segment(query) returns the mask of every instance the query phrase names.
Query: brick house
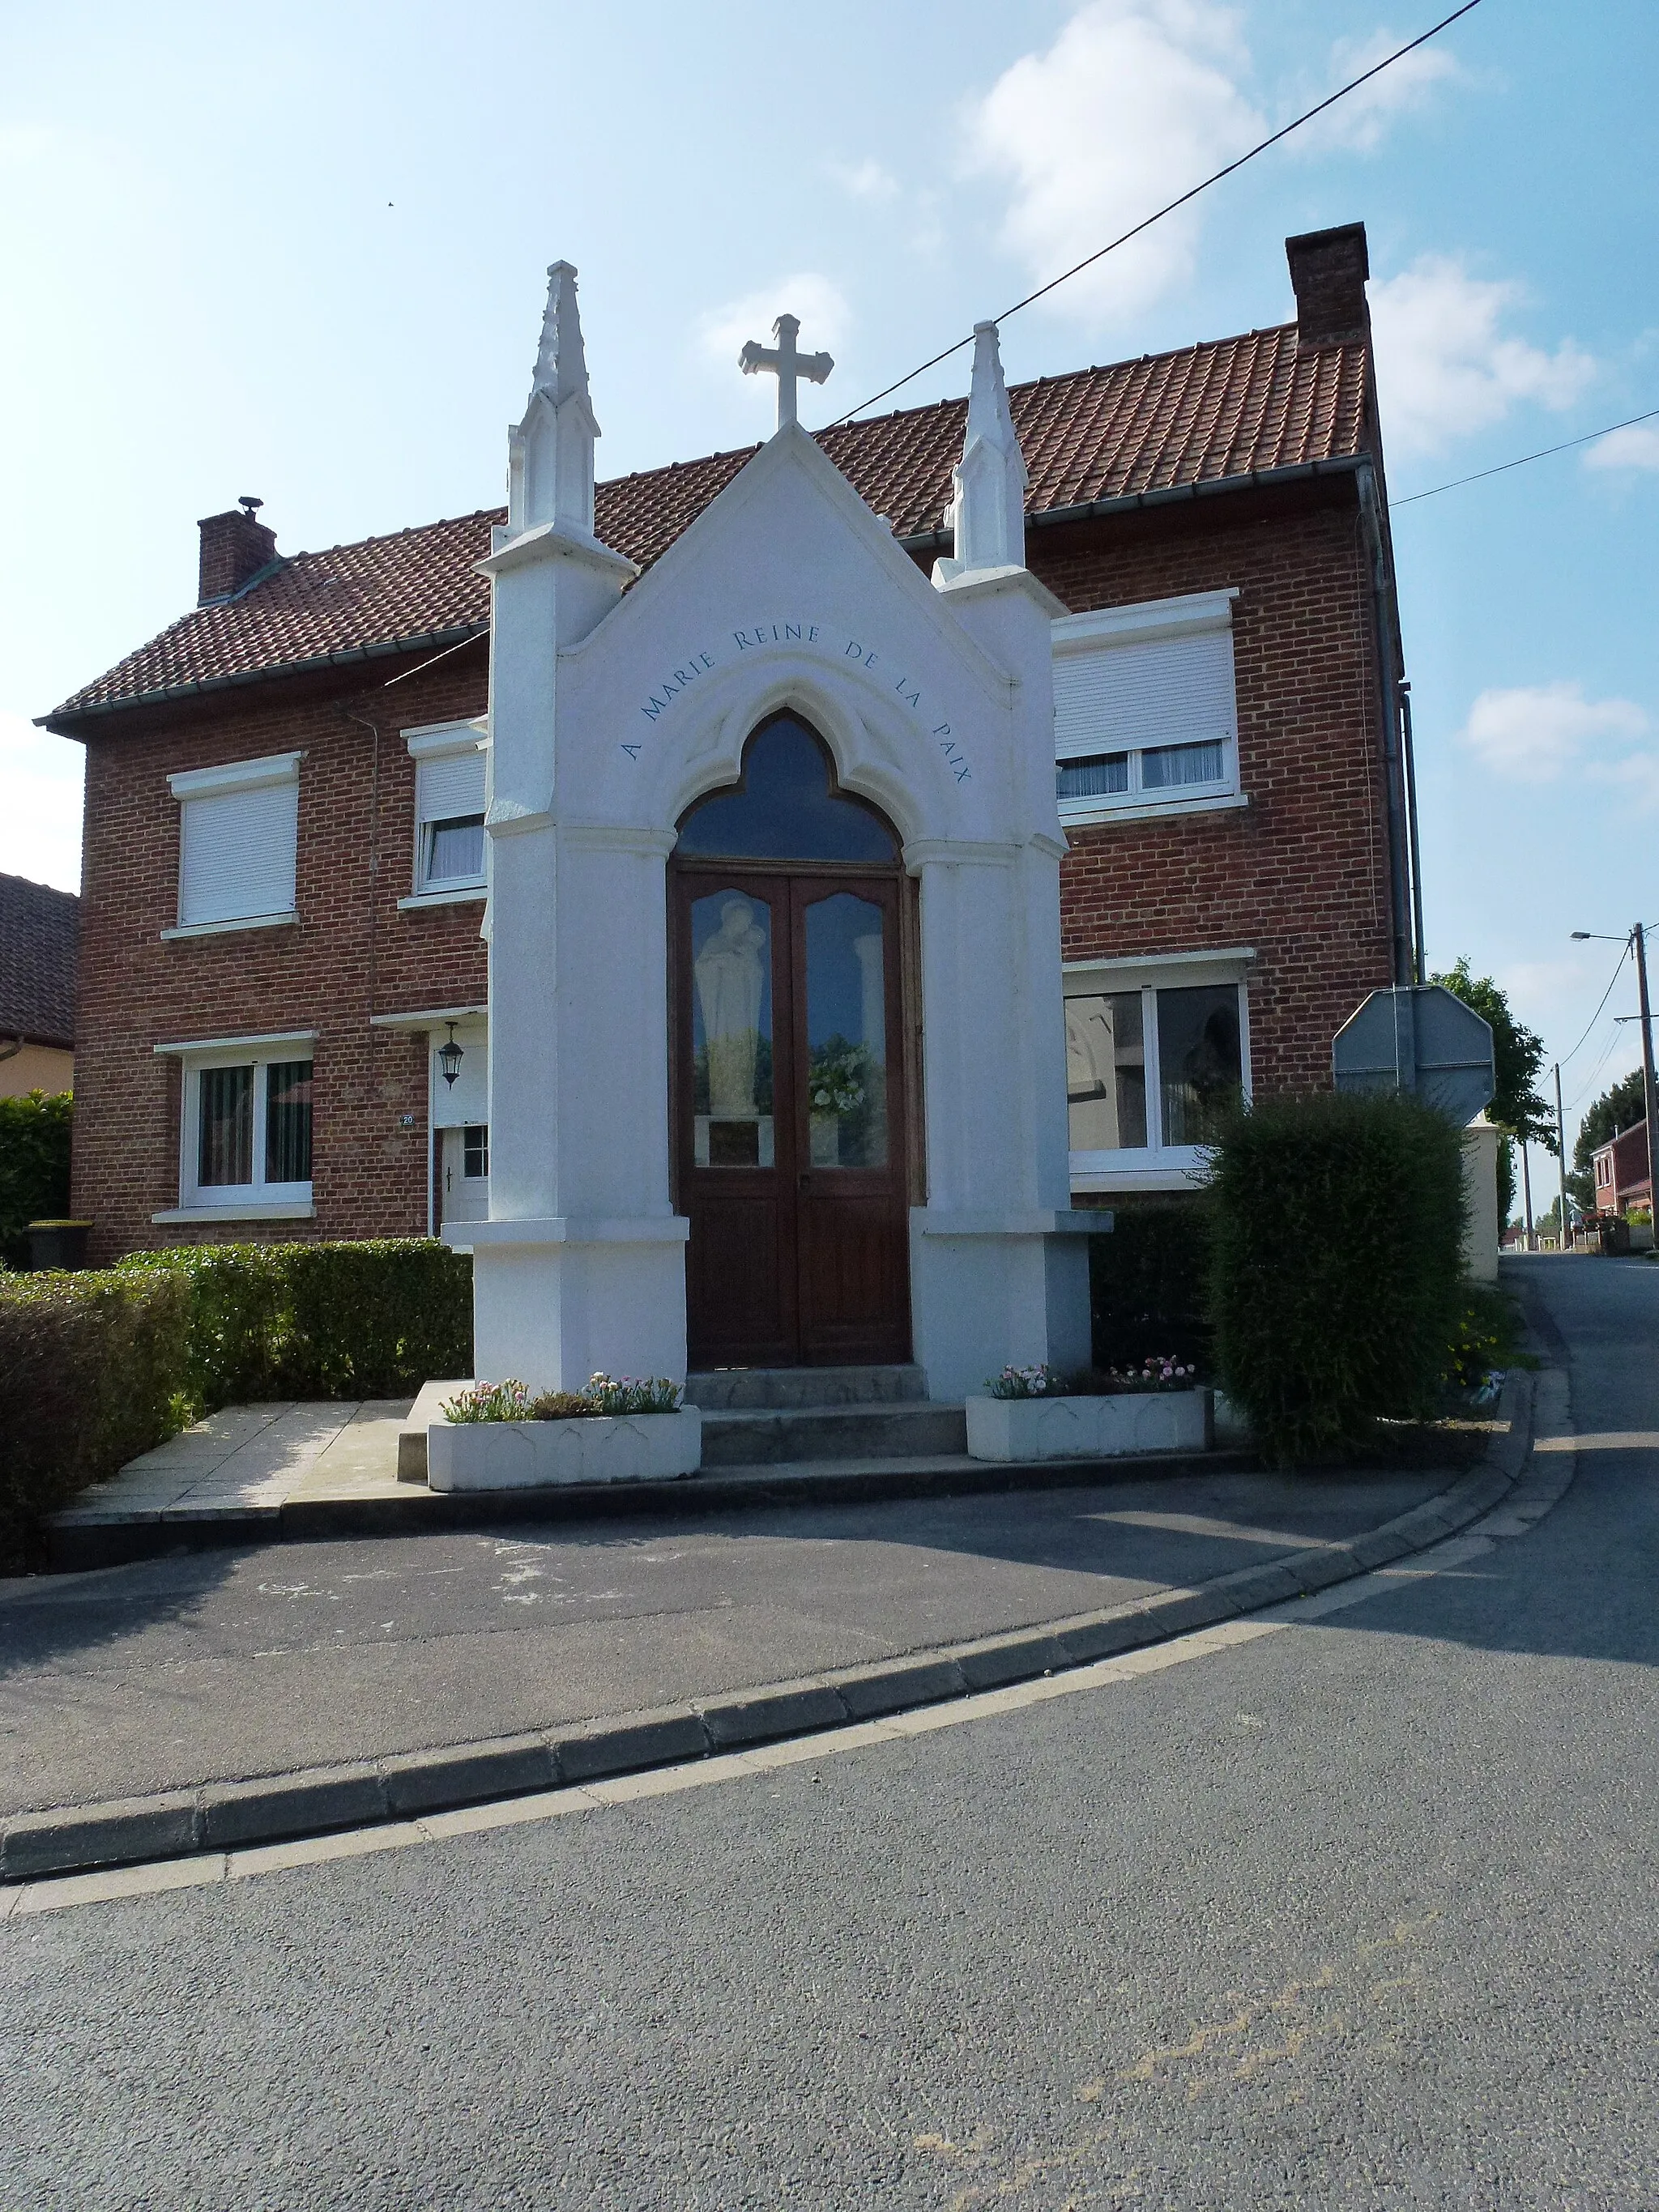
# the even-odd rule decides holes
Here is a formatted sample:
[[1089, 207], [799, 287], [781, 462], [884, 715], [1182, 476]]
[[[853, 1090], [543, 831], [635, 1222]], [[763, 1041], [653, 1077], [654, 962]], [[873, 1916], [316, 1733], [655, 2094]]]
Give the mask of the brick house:
[[[1008, 396], [1028, 471], [1027, 565], [1071, 611], [1054, 623], [1057, 791], [1070, 846], [1061, 872], [1073, 1190], [1085, 1201], [1191, 1186], [1204, 1136], [1229, 1098], [1326, 1085], [1333, 1034], [1370, 989], [1412, 979], [1416, 938], [1409, 729], [1366, 301], [1364, 229], [1356, 224], [1286, 241], [1297, 319], [1271, 329], [1014, 386]], [[410, 1234], [487, 1211], [483, 718], [489, 706], [489, 587], [478, 571], [498, 509], [319, 552], [283, 555], [251, 504], [202, 522], [199, 606], [42, 720], [88, 748], [74, 1206], [94, 1221], [93, 1258], [195, 1238]], [[957, 400], [838, 427], [817, 443], [924, 570], [952, 546], [945, 512], [966, 408]], [[754, 455], [745, 447], [599, 485], [599, 538], [647, 568]]]
[[1595, 1209], [1601, 1213], [1621, 1214], [1631, 1207], [1647, 1208], [1652, 1204], [1646, 1121], [1636, 1123], [1595, 1149], [1592, 1157]]
[[79, 908], [77, 896], [21, 877], [0, 874], [0, 1097], [21, 1097], [38, 1089], [55, 1095], [70, 1090], [74, 1078], [75, 1008]]

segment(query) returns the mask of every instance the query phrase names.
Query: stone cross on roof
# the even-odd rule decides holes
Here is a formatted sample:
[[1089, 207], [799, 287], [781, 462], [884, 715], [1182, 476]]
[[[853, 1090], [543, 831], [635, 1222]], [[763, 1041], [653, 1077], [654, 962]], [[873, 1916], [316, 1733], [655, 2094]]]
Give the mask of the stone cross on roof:
[[745, 342], [738, 357], [741, 371], [748, 375], [763, 372], [775, 374], [778, 379], [777, 423], [779, 428], [797, 421], [797, 380], [799, 376], [819, 385], [826, 380], [835, 364], [828, 353], [801, 355], [795, 345], [800, 322], [792, 314], [783, 313], [775, 320], [773, 328], [777, 347], [767, 349], [754, 341]]

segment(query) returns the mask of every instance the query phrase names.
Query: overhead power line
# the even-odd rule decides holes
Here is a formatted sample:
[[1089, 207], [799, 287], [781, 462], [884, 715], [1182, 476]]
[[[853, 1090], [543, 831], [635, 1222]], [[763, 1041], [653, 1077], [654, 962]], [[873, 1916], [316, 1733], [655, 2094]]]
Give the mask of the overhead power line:
[[1431, 489], [1389, 501], [1392, 510], [1506, 471], [1598, 440], [1618, 430], [1659, 417], [1659, 407], [1611, 425]]
[[[1443, 32], [1480, 4], [1480, 0], [1463, 0], [1463, 3], [1428, 29], [1368, 69], [1244, 153], [1005, 310], [994, 320], [1003, 322], [1073, 278], [1241, 168]], [[891, 395], [973, 343], [971, 332], [931, 357], [884, 389], [835, 419], [827, 428], [836, 428]]]
[[1597, 1007], [1584, 1031], [1570, 1052], [1562, 1057], [1558, 1065], [1564, 1067], [1583, 1047], [1593, 1030], [1613, 992], [1631, 950], [1627, 942], [1621, 951], [1613, 973]]

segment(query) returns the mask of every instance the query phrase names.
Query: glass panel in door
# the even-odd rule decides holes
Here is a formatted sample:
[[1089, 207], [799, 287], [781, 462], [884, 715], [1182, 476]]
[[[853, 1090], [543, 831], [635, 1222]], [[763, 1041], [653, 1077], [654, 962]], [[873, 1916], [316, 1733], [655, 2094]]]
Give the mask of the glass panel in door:
[[731, 886], [691, 902], [693, 1158], [697, 1167], [769, 1169], [775, 1165], [771, 915], [769, 905]]
[[811, 1169], [883, 1169], [888, 1163], [890, 1143], [887, 1091], [886, 980], [882, 908], [872, 901], [842, 891], [810, 904], [805, 917], [808, 1117]]

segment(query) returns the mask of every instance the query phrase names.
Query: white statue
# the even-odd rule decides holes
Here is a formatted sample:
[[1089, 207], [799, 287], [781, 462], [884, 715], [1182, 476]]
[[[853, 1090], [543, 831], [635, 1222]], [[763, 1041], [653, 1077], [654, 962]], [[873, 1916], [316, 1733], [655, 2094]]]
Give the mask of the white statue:
[[708, 937], [693, 965], [707, 1047], [711, 1119], [756, 1120], [755, 1093], [767, 933], [756, 921], [750, 902], [734, 895], [721, 905], [720, 927]]

